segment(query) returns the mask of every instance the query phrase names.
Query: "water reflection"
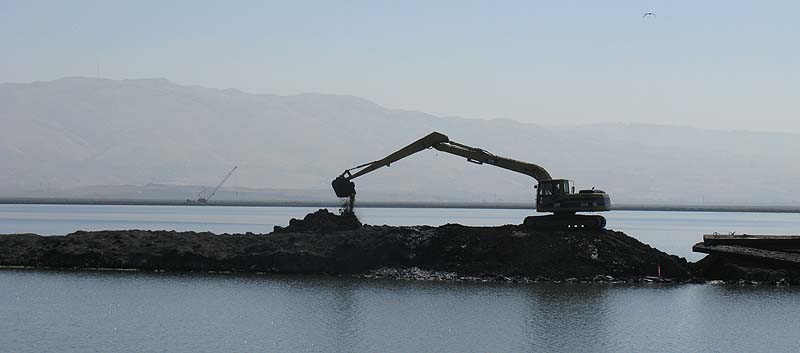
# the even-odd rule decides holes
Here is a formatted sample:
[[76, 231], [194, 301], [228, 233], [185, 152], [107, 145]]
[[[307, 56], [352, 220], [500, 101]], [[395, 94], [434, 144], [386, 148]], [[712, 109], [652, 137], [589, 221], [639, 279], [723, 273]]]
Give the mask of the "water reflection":
[[0, 270], [0, 341], [4, 351], [178, 351], [489, 351], [790, 351], [799, 346], [800, 289], [769, 286], [654, 285], [441, 283], [298, 276], [162, 274], [64, 271], [32, 271]]
[[540, 351], [551, 350], [568, 352], [591, 351], [599, 352], [608, 350], [607, 313], [606, 288], [601, 286], [576, 284], [542, 284], [527, 287], [525, 292], [528, 303], [529, 316], [526, 322], [529, 330], [526, 334], [529, 341], [525, 351]]
[[359, 328], [363, 326], [360, 317], [361, 310], [358, 306], [357, 289], [356, 283], [352, 281], [336, 281], [330, 286], [333, 299], [333, 314], [326, 324], [334, 334], [334, 343], [331, 347], [333, 351], [342, 352], [355, 352], [362, 343], [362, 334]]

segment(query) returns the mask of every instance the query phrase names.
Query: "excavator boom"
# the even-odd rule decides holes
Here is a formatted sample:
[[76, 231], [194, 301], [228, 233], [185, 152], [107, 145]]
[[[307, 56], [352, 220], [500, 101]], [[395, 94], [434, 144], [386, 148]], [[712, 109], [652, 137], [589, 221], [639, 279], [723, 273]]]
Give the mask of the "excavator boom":
[[530, 176], [539, 181], [552, 179], [550, 175], [543, 167], [534, 164], [520, 161], [508, 158], [497, 156], [482, 149], [476, 148], [450, 141], [451, 142], [437, 144], [432, 147], [438, 150], [464, 157], [470, 162], [478, 164], [488, 164]]

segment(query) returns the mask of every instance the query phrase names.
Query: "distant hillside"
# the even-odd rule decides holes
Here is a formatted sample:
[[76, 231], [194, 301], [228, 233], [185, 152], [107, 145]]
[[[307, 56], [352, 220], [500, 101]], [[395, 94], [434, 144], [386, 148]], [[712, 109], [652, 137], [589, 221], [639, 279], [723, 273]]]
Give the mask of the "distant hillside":
[[[118, 195], [123, 185], [171, 184], [191, 198], [196, 185], [213, 185], [234, 165], [240, 166], [226, 186], [281, 191], [298, 190], [298, 194], [319, 195], [343, 169], [379, 158], [434, 130], [448, 134], [453, 140], [489, 150], [496, 154], [541, 164], [555, 177], [573, 178], [580, 188], [596, 186], [610, 192], [613, 201], [629, 203], [686, 203], [797, 204], [800, 190], [800, 134], [704, 130], [684, 127], [638, 125], [552, 126], [571, 123], [540, 118], [542, 125], [526, 124], [508, 120], [484, 120], [434, 116], [423, 113], [384, 108], [358, 97], [314, 94], [292, 96], [258, 95], [236, 91], [177, 85], [164, 79], [122, 80], [67, 78], [48, 82], [0, 84], [0, 196], [73, 195], [79, 190], [112, 190]], [[357, 180], [361, 200], [527, 202], [532, 196], [532, 179], [488, 166], [478, 166], [431, 149]], [[226, 192], [228, 198], [245, 197], [246, 188], [243, 192]]]

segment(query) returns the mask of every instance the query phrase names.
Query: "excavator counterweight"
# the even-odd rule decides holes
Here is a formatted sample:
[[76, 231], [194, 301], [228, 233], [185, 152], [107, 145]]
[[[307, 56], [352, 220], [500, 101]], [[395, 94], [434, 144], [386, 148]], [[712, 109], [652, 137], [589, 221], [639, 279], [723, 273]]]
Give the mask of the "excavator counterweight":
[[487, 164], [530, 176], [538, 182], [536, 186], [536, 212], [549, 212], [554, 214], [545, 216], [528, 216], [523, 223], [531, 227], [580, 227], [603, 228], [606, 224], [605, 218], [597, 215], [576, 215], [575, 212], [594, 212], [610, 210], [610, 198], [604, 191], [592, 189], [576, 192], [572, 181], [564, 179], [553, 179], [547, 170], [538, 165], [495, 155], [482, 149], [469, 146], [452, 141], [445, 135], [437, 132], [432, 132], [424, 137], [379, 160], [363, 164], [346, 170], [331, 182], [337, 196], [349, 199], [343, 208], [343, 212], [352, 212], [354, 205], [356, 191], [353, 179], [373, 171], [428, 148], [433, 148], [437, 150], [466, 158], [470, 162], [478, 164]]

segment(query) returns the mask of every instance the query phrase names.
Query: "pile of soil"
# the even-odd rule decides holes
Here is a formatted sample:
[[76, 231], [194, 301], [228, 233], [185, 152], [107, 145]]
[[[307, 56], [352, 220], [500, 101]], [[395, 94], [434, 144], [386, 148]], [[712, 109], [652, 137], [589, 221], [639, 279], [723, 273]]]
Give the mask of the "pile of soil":
[[348, 212], [338, 215], [332, 213], [326, 209], [319, 209], [318, 211], [308, 214], [301, 220], [293, 218], [289, 221], [289, 227], [275, 226], [273, 233], [309, 232], [326, 233], [348, 230], [352, 230], [360, 228], [362, 224], [353, 212]]
[[719, 280], [731, 282], [739, 282], [743, 281], [752, 282], [775, 283], [783, 284], [800, 283], [800, 266], [795, 264], [765, 261], [762, 259], [755, 259], [742, 256], [737, 256], [710, 254], [692, 265], [692, 272], [697, 276], [709, 280]]
[[634, 280], [657, 275], [659, 268], [664, 278], [689, 279], [689, 266], [685, 259], [659, 251], [620, 232], [608, 230], [553, 230], [529, 229], [520, 225], [510, 225], [495, 227], [471, 227], [453, 224], [436, 227], [425, 226], [403, 227], [362, 225], [354, 215], [336, 215], [321, 209], [300, 220], [293, 219], [287, 227], [277, 227], [271, 234], [220, 234], [189, 232], [131, 230], [74, 233], [64, 236], [41, 236], [33, 234], [0, 235], [0, 265], [67, 268], [130, 268], [146, 270], [215, 271], [320, 274], [367, 274], [378, 269], [419, 269], [420, 273], [446, 273], [445, 278], [507, 278], [541, 280], [593, 280], [597, 278], [630, 279]]

